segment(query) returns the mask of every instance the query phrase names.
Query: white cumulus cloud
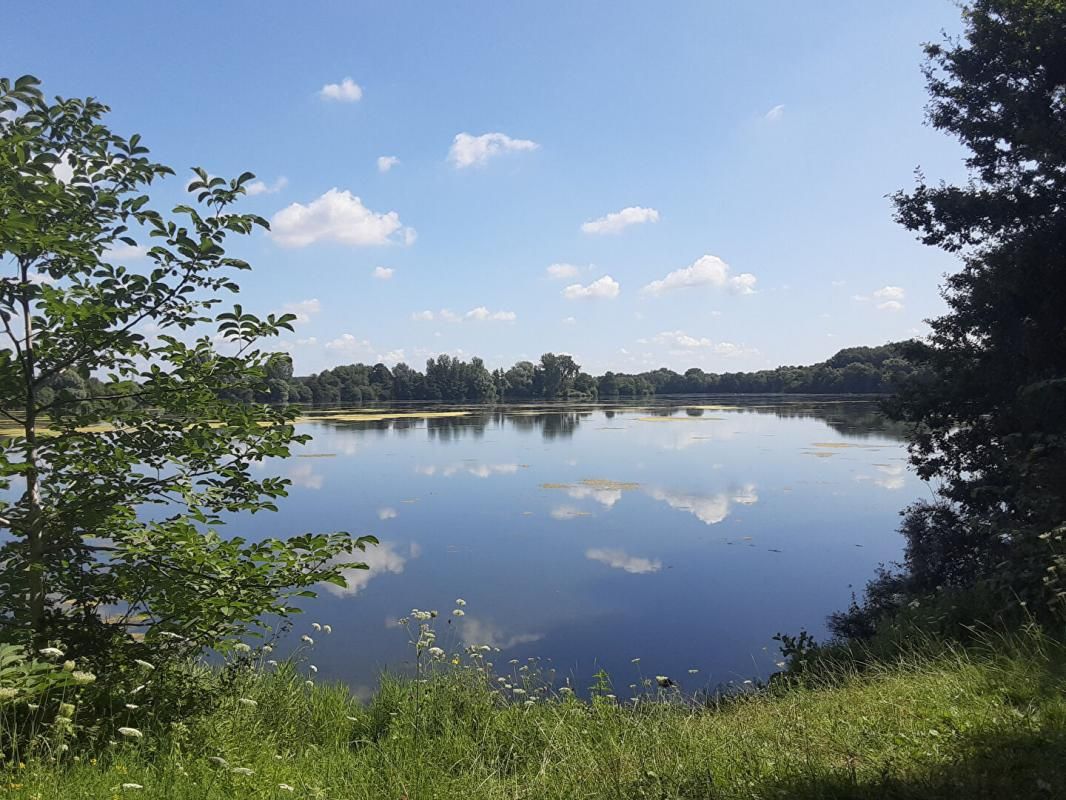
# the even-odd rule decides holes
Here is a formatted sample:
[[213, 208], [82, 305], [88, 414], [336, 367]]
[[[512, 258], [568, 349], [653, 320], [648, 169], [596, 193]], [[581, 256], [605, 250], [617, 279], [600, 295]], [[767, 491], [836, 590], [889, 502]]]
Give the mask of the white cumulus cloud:
[[342, 102], [357, 102], [362, 98], [363, 92], [361, 87], [353, 81], [350, 77], [346, 77], [339, 83], [329, 83], [324, 85], [319, 91], [319, 95], [323, 100]]
[[415, 238], [415, 230], [403, 226], [396, 211], [377, 213], [367, 208], [360, 199], [349, 191], [333, 188], [308, 204], [294, 203], [276, 213], [271, 222], [271, 236], [281, 245], [287, 247], [302, 247], [319, 242], [330, 241], [353, 246], [379, 245], [396, 242], [410, 244]]
[[539, 148], [539, 144], [533, 141], [524, 139], [515, 139], [503, 133], [493, 132], [476, 136], [463, 131], [455, 136], [447, 158], [457, 169], [484, 165], [492, 158], [507, 152], [531, 151]]
[[631, 225], [658, 221], [660, 216], [656, 209], [634, 206], [623, 209], [617, 212], [613, 212], [597, 219], [585, 222], [580, 226], [583, 232], [589, 234], [610, 234], [617, 233]]
[[703, 255], [689, 266], [668, 273], [664, 278], [650, 283], [643, 287], [642, 292], [647, 294], [658, 295], [666, 291], [703, 286], [710, 286], [718, 288], [724, 288], [739, 294], [752, 294], [757, 280], [752, 273], [743, 273], [734, 276], [730, 266], [717, 256]]
[[389, 573], [402, 574], [409, 559], [416, 558], [421, 554], [421, 549], [415, 542], [408, 546], [405, 553], [403, 547], [394, 542], [383, 541], [378, 545], [370, 548], [354, 557], [347, 556], [339, 557], [337, 561], [358, 561], [367, 565], [368, 569], [349, 569], [341, 570], [348, 586], [340, 587], [330, 583], [325, 585], [326, 590], [335, 595], [343, 597], [354, 596], [367, 586], [372, 579], [380, 575]]
[[369, 340], [361, 340], [349, 333], [344, 333], [339, 337], [327, 342], [325, 346], [328, 349], [349, 353], [360, 352], [366, 352], [372, 349]]
[[380, 173], [388, 173], [392, 168], [400, 163], [400, 158], [393, 156], [387, 156], [383, 155], [378, 157], [376, 161], [377, 168]]
[[372, 273], [373, 277], [380, 280], [389, 280], [394, 276], [395, 269], [381, 266], [376, 266]]
[[617, 298], [620, 291], [620, 284], [608, 274], [587, 285], [582, 285], [577, 283], [569, 285], [563, 289], [562, 294], [568, 300], [604, 298], [609, 299]]
[[478, 321], [513, 321], [517, 318], [514, 311], [489, 311], [485, 306], [479, 306], [469, 311], [464, 315], [464, 319]]

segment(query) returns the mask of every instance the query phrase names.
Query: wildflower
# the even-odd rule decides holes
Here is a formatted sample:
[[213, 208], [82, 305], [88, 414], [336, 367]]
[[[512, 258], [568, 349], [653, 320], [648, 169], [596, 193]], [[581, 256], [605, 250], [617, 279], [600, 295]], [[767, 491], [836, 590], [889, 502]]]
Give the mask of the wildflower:
[[151, 671], [155, 670], [155, 666], [149, 662], [141, 659], [134, 659], [134, 663], [147, 671]]
[[55, 719], [55, 724], [57, 727], [62, 728], [72, 724], [72, 718], [65, 716], [57, 716]]
[[140, 693], [145, 687], [144, 683], [143, 685], [139, 685], [130, 691], [130, 694], [133, 695]]
[[241, 698], [237, 701], [242, 705], [253, 708], [259, 704], [254, 699], [246, 698]]
[[514, 664], [518, 664], [520, 660], [516, 659], [510, 659], [508, 663], [513, 665]]
[[689, 675], [694, 675], [699, 673], [699, 669], [695, 668], [692, 668], [688, 670]]
[[277, 667], [279, 663], [275, 660], [271, 659], [266, 661], [266, 664], [272, 667]]
[[305, 682], [305, 686], [310, 689], [314, 687], [314, 682], [311, 680], [306, 680]]
[[140, 790], [144, 788], [143, 785], [135, 783], [121, 783], [121, 789], [125, 791], [130, 790]]
[[566, 695], [573, 695], [574, 691], [571, 687], [565, 686], [560, 688], [560, 693]]
[[34, 712], [38, 711], [40, 707], [39, 704], [32, 704], [32, 703], [27, 706], [30, 711]]
[[310, 636], [305, 634], [301, 636], [301, 642], [310, 645], [314, 645], [314, 640]]
[[267, 644], [262, 647], [262, 652], [266, 654], [272, 653], [274, 649], [271, 645]]
[[458, 608], [457, 608], [452, 611], [453, 616], [457, 617], [461, 617], [465, 615], [465, 613], [462, 609]]
[[228, 768], [228, 762], [223, 758], [216, 756], [208, 757], [208, 761], [217, 766], [221, 768]]
[[639, 664], [641, 660], [639, 657], [637, 658], [635, 658], [631, 659], [631, 663], [635, 664]]
[[45, 647], [38, 651], [40, 655], [53, 658], [62, 658], [64, 655], [63, 651], [55, 647]]
[[68, 660], [63, 663], [63, 670], [67, 672], [72, 672], [75, 670], [76, 666], [75, 662], [72, 660]]
[[137, 710], [139, 707], [139, 705], [130, 703], [126, 703], [128, 704], [125, 704], [125, 708], [129, 710]]
[[246, 653], [251, 651], [251, 646], [243, 642], [239, 642], [233, 645], [233, 650], [237, 652]]
[[527, 694], [526, 690], [521, 688], [516, 687], [512, 689], [514, 695], [523, 695]]
[[752, 685], [753, 681], [751, 680], [744, 680], [743, 683], [745, 685]]
[[354, 723], [359, 721], [357, 717], [346, 715], [346, 720], [347, 720]]
[[70, 717], [74, 715], [75, 709], [74, 705], [69, 703], [61, 703], [59, 706], [58, 711], [60, 715]]
[[19, 693], [17, 689], [9, 687], [0, 687], [0, 702], [11, 700], [17, 697]]
[[295, 791], [294, 787], [290, 785], [285, 783], [280, 783], [277, 788], [282, 791], [291, 792]]
[[96, 680], [96, 676], [93, 674], [88, 672], [76, 670], [72, 672], [71, 676], [75, 683], [82, 685], [91, 684]]
[[445, 652], [442, 648], [438, 647], [431, 647], [428, 651], [431, 657], [439, 659], [444, 657]]
[[506, 678], [502, 677], [498, 677], [497, 680], [498, 683], [506, 683]]
[[605, 695], [606, 699], [611, 700], [613, 701], [617, 699], [616, 695], [612, 694], [609, 694]]
[[171, 631], [161, 631], [158, 635], [162, 638], [166, 638], [171, 640], [180, 641], [184, 641], [184, 637], [183, 637], [176, 633]]
[[462, 607], [466, 605], [466, 601], [462, 598], [458, 598], [455, 602], [455, 606]]
[[241, 767], [230, 768], [230, 773], [245, 776], [249, 776], [254, 775], [254, 770], [249, 768]]
[[118, 727], [118, 733], [123, 736], [131, 738], [143, 738], [143, 734], [139, 729], [128, 727]]
[[322, 626], [323, 633], [330, 634], [332, 633], [332, 629], [331, 625], [327, 624], [326, 624]]
[[664, 688], [669, 688], [676, 685], [672, 679], [667, 676], [658, 675], [654, 678], [659, 687]]
[[311, 624], [312, 629], [318, 632], [322, 630], [322, 628], [321, 624], [315, 622]]
[[535, 701], [531, 699], [527, 700], [523, 703], [524, 706], [529, 707], [535, 705]]
[[777, 661], [779, 662], [775, 662], [775, 664], [779, 669], [783, 669], [786, 665], [786, 661]]

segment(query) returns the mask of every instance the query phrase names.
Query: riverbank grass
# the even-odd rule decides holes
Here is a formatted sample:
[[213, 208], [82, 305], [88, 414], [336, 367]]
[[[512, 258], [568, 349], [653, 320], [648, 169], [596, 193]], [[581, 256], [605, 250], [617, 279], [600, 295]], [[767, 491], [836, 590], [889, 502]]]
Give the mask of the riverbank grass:
[[502, 680], [471, 669], [442, 667], [422, 682], [386, 677], [372, 700], [360, 704], [344, 686], [307, 684], [308, 674], [293, 663], [250, 675], [219, 707], [199, 718], [126, 737], [98, 754], [7, 764], [0, 781], [0, 796], [62, 800], [135, 796], [184, 800], [211, 798], [566, 798], [1046, 798], [1066, 796], [1066, 650], [1039, 632], [1033, 630], [978, 649], [948, 650], [934, 657], [911, 656], [858, 669], [851, 667], [789, 685], [782, 683], [707, 705], [662, 690], [633, 703], [601, 694], [586, 702], [564, 692], [538, 692], [518, 666]]

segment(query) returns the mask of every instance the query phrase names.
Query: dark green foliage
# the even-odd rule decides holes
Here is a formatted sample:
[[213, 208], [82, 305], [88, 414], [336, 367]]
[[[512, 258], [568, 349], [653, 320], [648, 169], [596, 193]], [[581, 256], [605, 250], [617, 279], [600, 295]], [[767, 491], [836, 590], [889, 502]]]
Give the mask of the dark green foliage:
[[[918, 504], [908, 509], [902, 529], [908, 540], [904, 570], [890, 579], [898, 591], [918, 600], [952, 587], [979, 586], [998, 595], [1000, 613], [1021, 602], [1033, 615], [1062, 614], [1066, 597], [1066, 544], [1063, 537], [1066, 504], [1066, 202], [1066, 4], [1058, 0], [978, 0], [964, 8], [964, 39], [927, 45], [928, 120], [935, 127], [957, 138], [968, 151], [969, 182], [964, 185], [928, 184], [920, 172], [915, 190], [895, 195], [898, 220], [926, 243], [959, 255], [963, 268], [947, 278], [943, 293], [950, 311], [933, 321], [929, 344], [906, 348], [904, 355], [917, 367], [919, 379], [905, 380], [888, 410], [898, 420], [913, 426], [910, 457], [920, 476], [936, 483], [939, 502]], [[875, 581], [865, 607], [855, 606], [852, 614], [883, 615], [882, 590]], [[840, 633], [856, 622], [836, 619]]]
[[906, 354], [921, 346], [914, 342], [843, 349], [826, 362], [804, 367], [783, 367], [751, 373], [712, 374], [693, 367], [682, 375], [665, 368], [636, 375], [608, 372], [598, 378], [582, 371], [569, 355], [544, 354], [538, 364], [521, 360], [507, 370], [498, 369], [490, 374], [480, 359], [474, 358], [469, 363], [444, 355], [428, 361], [425, 375], [402, 363], [390, 371], [382, 364], [371, 366], [360, 364], [338, 367], [318, 374], [288, 380], [289, 401], [319, 404], [417, 400], [490, 402], [502, 399], [534, 399], [538, 400], [610, 398], [678, 394], [743, 393], [880, 394], [892, 392], [905, 379], [918, 380], [920, 376]]

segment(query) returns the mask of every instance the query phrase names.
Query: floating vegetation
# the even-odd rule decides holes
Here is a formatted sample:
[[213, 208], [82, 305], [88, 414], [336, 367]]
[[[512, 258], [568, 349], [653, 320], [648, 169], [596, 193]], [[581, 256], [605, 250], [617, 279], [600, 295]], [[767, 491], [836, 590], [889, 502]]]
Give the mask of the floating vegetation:
[[362, 413], [344, 412], [303, 415], [296, 418], [295, 422], [301, 423], [310, 422], [374, 422], [398, 419], [427, 419], [469, 416], [471, 412], [467, 411], [434, 411], [412, 412], [394, 412], [382, 411], [374, 413]]
[[809, 455], [820, 458], [829, 458], [835, 455], [835, 453], [831, 452], [803, 451], [802, 450], [802, 454]]
[[672, 422], [717, 421], [722, 421], [726, 418], [720, 417], [713, 417], [701, 416], [697, 417], [685, 416], [648, 416], [636, 418], [637, 422]]
[[563, 483], [549, 483], [541, 483], [539, 488], [546, 489], [568, 489], [573, 488], [573, 484]]
[[625, 482], [602, 479], [581, 479], [580, 484], [589, 488], [601, 490], [619, 490], [623, 491], [639, 489], [641, 484], [634, 482]]
[[309, 454], [297, 454], [296, 457], [299, 458], [329, 458], [336, 457], [337, 453], [311, 453]]

